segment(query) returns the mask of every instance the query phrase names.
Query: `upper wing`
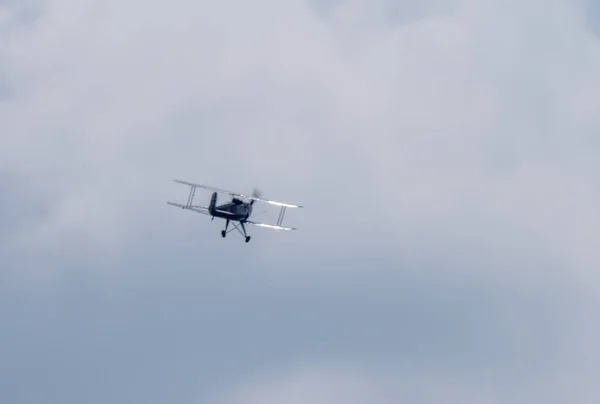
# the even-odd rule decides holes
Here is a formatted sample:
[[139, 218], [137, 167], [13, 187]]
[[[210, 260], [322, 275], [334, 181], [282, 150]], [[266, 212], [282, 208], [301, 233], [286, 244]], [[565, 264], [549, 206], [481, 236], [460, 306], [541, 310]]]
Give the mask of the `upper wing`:
[[204, 185], [178, 180], [172, 180], [175, 182], [187, 185], [193, 187], [197, 187], [221, 193], [225, 193], [233, 195], [240, 195], [233, 192], [222, 189], [217, 188]]
[[259, 198], [253, 196], [241, 195], [240, 196], [257, 201], [266, 203], [277, 206], [289, 208], [301, 208], [304, 206], [298, 205], [285, 203], [276, 201]]
[[236, 196], [253, 200], [267, 203], [273, 205], [283, 207], [296, 208], [300, 208], [304, 206], [299, 205], [291, 204], [270, 200], [265, 199], [243, 194], [237, 193], [230, 191], [209, 186], [197, 184], [179, 180], [174, 180], [175, 182], [183, 184], [194, 187], [198, 187], [217, 192], [229, 194], [233, 196]]
[[256, 226], [261, 227], [273, 229], [278, 230], [297, 230], [297, 228], [287, 227], [280, 226], [267, 224], [250, 221], [246, 221], [245, 223], [251, 224]]

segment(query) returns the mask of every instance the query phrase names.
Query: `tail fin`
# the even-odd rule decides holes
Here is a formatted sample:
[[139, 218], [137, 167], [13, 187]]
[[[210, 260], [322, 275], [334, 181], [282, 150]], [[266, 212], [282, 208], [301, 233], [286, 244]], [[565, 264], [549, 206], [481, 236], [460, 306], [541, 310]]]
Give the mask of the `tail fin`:
[[216, 205], [217, 199], [217, 194], [215, 191], [212, 195], [209, 207], [209, 212], [212, 216]]

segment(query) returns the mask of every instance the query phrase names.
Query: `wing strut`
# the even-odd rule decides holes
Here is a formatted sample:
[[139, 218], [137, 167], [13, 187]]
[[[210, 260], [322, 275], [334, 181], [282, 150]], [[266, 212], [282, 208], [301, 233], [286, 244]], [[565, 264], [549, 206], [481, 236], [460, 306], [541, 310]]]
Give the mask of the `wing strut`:
[[282, 206], [280, 210], [279, 216], [277, 222], [277, 226], [280, 226], [282, 223], [284, 218], [286, 207], [287, 206]]
[[194, 185], [190, 185], [191, 188], [186, 207], [191, 207], [193, 202], [193, 197], [194, 199], [196, 188], [198, 188]]

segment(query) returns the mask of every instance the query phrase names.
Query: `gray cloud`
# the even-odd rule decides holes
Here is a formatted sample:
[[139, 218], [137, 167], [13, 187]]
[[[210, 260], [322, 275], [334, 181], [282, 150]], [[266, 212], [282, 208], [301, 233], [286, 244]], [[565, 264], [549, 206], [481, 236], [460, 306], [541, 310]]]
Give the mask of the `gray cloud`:
[[[431, 382], [462, 402], [484, 397], [493, 402], [590, 401], [596, 390], [593, 383], [596, 329], [590, 309], [597, 301], [598, 176], [597, 147], [598, 42], [582, 21], [580, 3], [556, 2], [474, 2], [425, 4], [345, 1], [336, 4], [268, 1], [235, 5], [179, 2], [170, 6], [132, 3], [51, 1], [28, 29], [15, 31], [2, 42], [3, 78], [19, 94], [0, 105], [4, 136], [0, 137], [2, 257], [0, 315], [6, 334], [0, 371], [2, 401], [119, 402], [218, 401], [226, 391], [239, 392], [238, 400], [272, 400], [318, 388], [328, 402], [354, 380], [365, 402], [381, 396], [426, 401], [422, 393]], [[259, 187], [270, 197], [305, 204], [307, 209], [288, 213], [288, 222], [301, 228], [294, 234], [254, 230], [252, 243], [220, 238], [221, 223], [168, 207], [165, 200], [185, 200], [187, 189], [171, 182], [174, 177], [241, 191]], [[406, 395], [392, 382], [372, 382], [375, 377], [404, 380]], [[287, 389], [287, 373], [297, 388]], [[260, 213], [273, 221], [277, 212]]]
[[585, 17], [587, 24], [590, 29], [596, 36], [600, 36], [600, 7], [597, 2], [591, 1], [585, 1], [582, 8], [584, 9]]
[[22, 29], [31, 25], [36, 22], [43, 12], [42, 4], [36, 0], [25, 0], [21, 1], [17, 0], [2, 0], [0, 3], [0, 33], [5, 35], [10, 34], [12, 30]]
[[386, 0], [374, 1], [368, 4], [360, 1], [348, 0], [313, 0], [309, 2], [319, 15], [331, 23], [347, 23], [351, 19], [354, 24], [350, 24], [354, 29], [368, 22], [371, 29], [388, 29], [397, 26], [411, 23], [426, 18], [443, 16], [458, 11], [460, 2], [456, 1], [448, 1], [430, 0], [416, 3], [412, 2], [397, 2]]

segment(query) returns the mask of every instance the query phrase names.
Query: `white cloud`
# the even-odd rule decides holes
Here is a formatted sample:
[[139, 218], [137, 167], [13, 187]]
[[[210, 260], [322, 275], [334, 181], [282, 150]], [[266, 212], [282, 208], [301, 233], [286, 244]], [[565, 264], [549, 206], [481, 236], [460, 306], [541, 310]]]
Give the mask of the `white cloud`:
[[384, 389], [391, 387], [385, 385], [385, 381], [374, 383], [359, 372], [351, 369], [338, 369], [316, 368], [314, 369], [299, 369], [294, 372], [288, 372], [272, 375], [264, 380], [257, 381], [230, 391], [225, 397], [218, 399], [214, 402], [221, 404], [249, 403], [265, 403], [286, 402], [292, 404], [310, 402], [317, 404], [324, 403], [347, 403], [356, 404], [376, 401], [384, 404], [392, 401], [386, 395]]
[[[444, 369], [368, 370], [364, 367], [302, 367], [248, 381], [217, 402], [412, 402], [593, 402], [597, 351], [593, 309], [597, 304], [600, 223], [597, 150], [600, 125], [600, 41], [587, 28], [581, 1], [424, 1], [417, 7], [405, 2], [334, 1], [326, 5], [300, 1], [222, 2], [170, 2], [49, 0], [37, 14], [33, 3], [0, 3], [0, 121], [0, 172], [11, 220], [1, 252], [6, 271], [59, 272], [71, 262], [84, 262], [86, 271], [102, 267], [120, 271], [147, 271], [128, 262], [151, 262], [160, 255], [185, 257], [160, 269], [170, 279], [178, 264], [197, 271], [198, 263], [227, 262], [232, 275], [222, 279], [245, 289], [252, 281], [276, 290], [284, 283], [290, 293], [309, 301], [318, 292], [344, 303], [376, 297], [384, 307], [424, 278], [448, 289], [477, 282], [514, 303], [495, 321], [505, 326], [501, 335], [524, 351], [548, 352], [548, 362], [529, 365], [526, 377], [515, 354], [507, 367], [481, 372], [446, 363]], [[174, 177], [242, 191], [260, 187], [266, 196], [306, 204], [306, 210], [287, 213], [288, 222], [301, 228], [296, 234], [278, 234], [253, 228], [253, 242], [220, 239], [220, 224], [167, 206], [164, 201], [186, 199], [186, 189], [171, 182]], [[542, 331], [533, 300], [557, 318]], [[456, 309], [456, 316], [480, 331], [484, 322]], [[404, 350], [391, 348], [393, 361], [402, 365]], [[334, 326], [322, 326], [339, 336], [347, 319]], [[252, 267], [252, 280], [235, 276]], [[352, 296], [327, 291], [352, 288]], [[156, 285], [165, 282], [154, 273]]]
[[[285, 402], [292, 404], [309, 402], [317, 404], [326, 403], [330, 404], [345, 403], [353, 404], [382, 403], [436, 403], [440, 402], [457, 403], [463, 402], [488, 404], [513, 403], [565, 403], [575, 399], [579, 402], [592, 404], [598, 397], [593, 384], [588, 381], [580, 384], [576, 375], [561, 374], [561, 377], [549, 378], [533, 375], [516, 382], [509, 376], [499, 377], [491, 372], [472, 373], [467, 375], [456, 372], [440, 373], [432, 369], [405, 371], [390, 369], [379, 371], [372, 371], [344, 366], [314, 366], [296, 368], [284, 371], [237, 386], [213, 401], [216, 404], [261, 403], [265, 404]], [[565, 375], [570, 380], [565, 385]], [[520, 389], [513, 389], [518, 384]]]
[[[161, 221], [152, 230], [167, 234], [199, 221], [192, 217], [171, 227], [177, 213], [162, 204], [180, 194], [170, 181], [174, 176], [242, 191], [258, 185], [270, 196], [306, 204], [308, 209], [288, 215], [302, 230], [288, 237], [257, 230], [268, 245], [269, 253], [293, 243], [298, 252], [286, 250], [284, 254], [368, 254], [368, 248], [387, 254], [394, 245], [409, 245], [416, 252], [393, 256], [397, 260], [427, 254], [433, 244], [456, 243], [458, 257], [471, 254], [470, 244], [478, 242], [489, 255], [480, 259], [496, 262], [512, 250], [516, 255], [507, 263], [520, 273], [522, 261], [542, 262], [548, 247], [566, 270], [589, 274], [599, 260], [593, 241], [598, 237], [598, 196], [594, 133], [599, 123], [595, 98], [600, 82], [596, 74], [600, 60], [598, 41], [586, 29], [577, 3], [563, 1], [519, 3], [466, 1], [437, 13], [438, 3], [431, 2], [424, 18], [384, 25], [377, 23], [389, 4], [381, 2], [365, 15], [365, 2], [338, 2], [325, 17], [307, 3], [265, 1], [259, 4], [173, 3], [169, 5], [104, 2], [100, 5], [63, 0], [50, 2], [35, 23], [14, 31], [1, 50], [18, 95], [0, 111], [8, 135], [2, 136], [2, 165], [44, 197], [52, 212], [36, 229], [21, 233], [20, 239], [42, 246], [51, 241], [60, 245], [73, 238], [84, 239], [101, 251], [125, 251], [148, 230], [149, 220]], [[505, 227], [524, 235], [520, 241], [509, 237]], [[525, 242], [533, 245], [530, 251], [519, 250]], [[469, 263], [456, 261], [453, 270]]]

